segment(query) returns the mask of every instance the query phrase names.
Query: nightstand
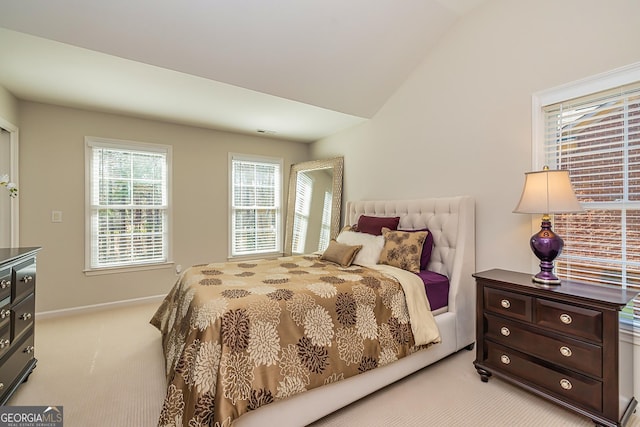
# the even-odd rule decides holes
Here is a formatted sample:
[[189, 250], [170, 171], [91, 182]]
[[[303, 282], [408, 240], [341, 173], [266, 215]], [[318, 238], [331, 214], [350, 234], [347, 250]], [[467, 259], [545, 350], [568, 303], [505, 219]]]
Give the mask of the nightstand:
[[598, 426], [624, 426], [635, 409], [637, 402], [633, 395], [633, 343], [620, 340], [621, 310], [638, 294], [629, 290], [565, 281], [559, 286], [545, 287], [532, 283], [530, 274], [496, 269], [474, 274], [477, 285], [476, 324], [476, 359], [474, 364], [483, 382], [493, 375], [508, 381], [549, 400], [592, 419]]

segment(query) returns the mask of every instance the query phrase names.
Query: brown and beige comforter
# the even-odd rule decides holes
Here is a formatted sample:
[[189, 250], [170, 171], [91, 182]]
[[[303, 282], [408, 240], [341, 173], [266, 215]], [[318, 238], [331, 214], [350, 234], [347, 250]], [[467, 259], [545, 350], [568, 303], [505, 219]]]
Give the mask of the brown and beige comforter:
[[[344, 268], [313, 256], [297, 256], [249, 263], [223, 263], [195, 266], [185, 271], [150, 321], [162, 332], [168, 387], [159, 422], [159, 426], [227, 426], [242, 414], [274, 401], [385, 365], [439, 340], [438, 331], [428, 306], [422, 282], [408, 284], [393, 277], [393, 268], [373, 269], [354, 265]], [[408, 305], [403, 286], [408, 287], [407, 295], [412, 295]]]

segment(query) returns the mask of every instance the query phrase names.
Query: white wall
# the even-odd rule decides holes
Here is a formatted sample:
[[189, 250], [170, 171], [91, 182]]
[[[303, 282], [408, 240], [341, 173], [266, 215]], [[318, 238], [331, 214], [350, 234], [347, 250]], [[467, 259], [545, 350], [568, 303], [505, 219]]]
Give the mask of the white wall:
[[[42, 246], [38, 261], [38, 279], [35, 311], [40, 312], [166, 294], [177, 278], [173, 268], [86, 277], [82, 271], [84, 267], [84, 136], [92, 136], [173, 145], [173, 250], [175, 262], [186, 267], [197, 263], [226, 260], [228, 248], [228, 151], [284, 158], [285, 194], [291, 164], [309, 160], [309, 144], [274, 140], [121, 116], [19, 101], [20, 152], [20, 234], [22, 246]], [[63, 211], [63, 223], [51, 223], [51, 210]]]
[[412, 198], [464, 194], [476, 197], [477, 217], [476, 269], [503, 268], [533, 272], [534, 265], [527, 240], [532, 233], [530, 216], [511, 213], [520, 196], [525, 172], [531, 170], [531, 95], [535, 92], [640, 61], [640, 0], [534, 0], [491, 0], [462, 20], [448, 33], [421, 65], [370, 122], [315, 143], [312, 148], [312, 158], [345, 155], [344, 199]]
[[0, 117], [3, 121], [8, 122], [14, 124], [18, 122], [18, 102], [16, 98], [9, 92], [4, 88], [0, 85]]

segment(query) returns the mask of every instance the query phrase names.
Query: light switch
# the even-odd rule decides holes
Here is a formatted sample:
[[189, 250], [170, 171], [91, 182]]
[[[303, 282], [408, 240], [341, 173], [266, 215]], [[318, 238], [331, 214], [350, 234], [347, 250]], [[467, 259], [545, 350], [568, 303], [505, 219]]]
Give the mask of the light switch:
[[62, 211], [52, 211], [51, 214], [51, 222], [56, 223], [61, 223], [62, 221]]

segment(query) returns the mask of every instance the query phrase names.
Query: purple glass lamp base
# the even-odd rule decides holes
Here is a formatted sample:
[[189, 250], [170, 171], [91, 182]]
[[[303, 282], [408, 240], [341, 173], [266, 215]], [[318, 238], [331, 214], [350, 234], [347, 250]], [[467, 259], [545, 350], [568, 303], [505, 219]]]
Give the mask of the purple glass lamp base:
[[560, 279], [553, 273], [554, 267], [553, 260], [561, 253], [564, 243], [562, 239], [551, 230], [551, 223], [548, 215], [544, 215], [542, 221], [541, 230], [530, 238], [530, 245], [534, 253], [540, 260], [540, 269], [542, 270], [531, 278], [534, 282], [546, 285], [561, 285]]

